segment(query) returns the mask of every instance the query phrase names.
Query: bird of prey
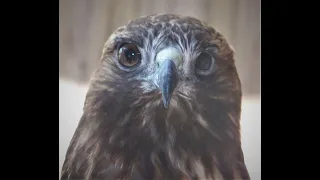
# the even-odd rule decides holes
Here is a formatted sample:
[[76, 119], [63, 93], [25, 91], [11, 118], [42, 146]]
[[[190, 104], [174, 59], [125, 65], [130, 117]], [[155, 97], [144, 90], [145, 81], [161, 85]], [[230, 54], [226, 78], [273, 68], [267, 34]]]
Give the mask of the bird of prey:
[[140, 17], [117, 29], [109, 38], [104, 46], [99, 67], [94, 71], [86, 97], [81, 118], [67, 151], [61, 174], [61, 180], [203, 180], [250, 180], [244, 159], [241, 144], [240, 122], [242, 91], [240, 82], [235, 64], [234, 51], [228, 43], [223, 35], [205, 23], [193, 17], [171, 14], [159, 14]]

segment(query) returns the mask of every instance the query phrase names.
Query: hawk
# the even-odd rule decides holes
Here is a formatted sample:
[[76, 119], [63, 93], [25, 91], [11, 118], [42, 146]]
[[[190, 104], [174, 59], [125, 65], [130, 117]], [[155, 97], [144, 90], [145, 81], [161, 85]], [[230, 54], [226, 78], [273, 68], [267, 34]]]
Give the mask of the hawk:
[[192, 17], [170, 14], [158, 14], [145, 16], [131, 21], [116, 30], [109, 38], [104, 46], [99, 66], [93, 74], [84, 104], [82, 116], [67, 151], [61, 174], [61, 180], [203, 180], [234, 180], [246, 180], [250, 179], [244, 160], [241, 144], [240, 122], [242, 91], [240, 82], [235, 64], [234, 52], [223, 35], [205, 23]]

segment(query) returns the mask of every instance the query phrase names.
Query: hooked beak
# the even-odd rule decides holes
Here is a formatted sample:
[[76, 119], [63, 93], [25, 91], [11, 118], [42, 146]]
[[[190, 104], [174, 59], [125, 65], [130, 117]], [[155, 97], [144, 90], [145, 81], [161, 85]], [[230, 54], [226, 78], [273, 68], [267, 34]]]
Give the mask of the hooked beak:
[[160, 88], [162, 95], [162, 99], [164, 107], [167, 108], [169, 107], [170, 101], [174, 90], [177, 85], [178, 80], [177, 69], [175, 64], [173, 60], [164, 60], [161, 65], [158, 76], [158, 87]]

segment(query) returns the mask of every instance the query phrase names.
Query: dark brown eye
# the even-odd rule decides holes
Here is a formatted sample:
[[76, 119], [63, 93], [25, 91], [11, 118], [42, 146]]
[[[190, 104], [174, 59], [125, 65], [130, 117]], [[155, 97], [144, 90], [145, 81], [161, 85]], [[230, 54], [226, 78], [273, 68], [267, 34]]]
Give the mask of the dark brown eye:
[[141, 59], [141, 55], [136, 45], [132, 44], [124, 44], [119, 48], [118, 55], [118, 60], [120, 64], [126, 67], [132, 67], [139, 63]]
[[195, 67], [200, 70], [202, 71], [206, 71], [210, 70], [211, 67], [213, 63], [213, 57], [207, 53], [205, 52], [202, 53], [197, 57]]

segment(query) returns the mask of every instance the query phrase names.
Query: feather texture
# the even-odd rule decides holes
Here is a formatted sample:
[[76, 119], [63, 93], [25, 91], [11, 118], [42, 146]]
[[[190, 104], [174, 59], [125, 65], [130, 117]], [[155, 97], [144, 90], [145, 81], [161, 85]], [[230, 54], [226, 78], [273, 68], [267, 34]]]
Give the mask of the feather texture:
[[[120, 28], [110, 37], [105, 46], [101, 60], [101, 65], [93, 75], [84, 106], [84, 112], [68, 149], [62, 171], [61, 180], [119, 180], [219, 180], [250, 180], [245, 164], [241, 144], [240, 122], [241, 108], [241, 85], [234, 62], [233, 51], [221, 34], [202, 22], [193, 18], [174, 15], [165, 14], [148, 16], [137, 19]], [[159, 50], [167, 46], [176, 46], [180, 48], [183, 56], [183, 66], [179, 67], [180, 80], [173, 93], [169, 108], [164, 108], [161, 99], [161, 92], [147, 80], [156, 70], [153, 60]], [[132, 72], [122, 71], [114, 54], [120, 43], [131, 41], [138, 45], [142, 54], [142, 64]], [[202, 76], [195, 73], [194, 68], [194, 60], [204, 48], [213, 46], [218, 48], [218, 52], [213, 52], [215, 59], [215, 68], [212, 74]]]

